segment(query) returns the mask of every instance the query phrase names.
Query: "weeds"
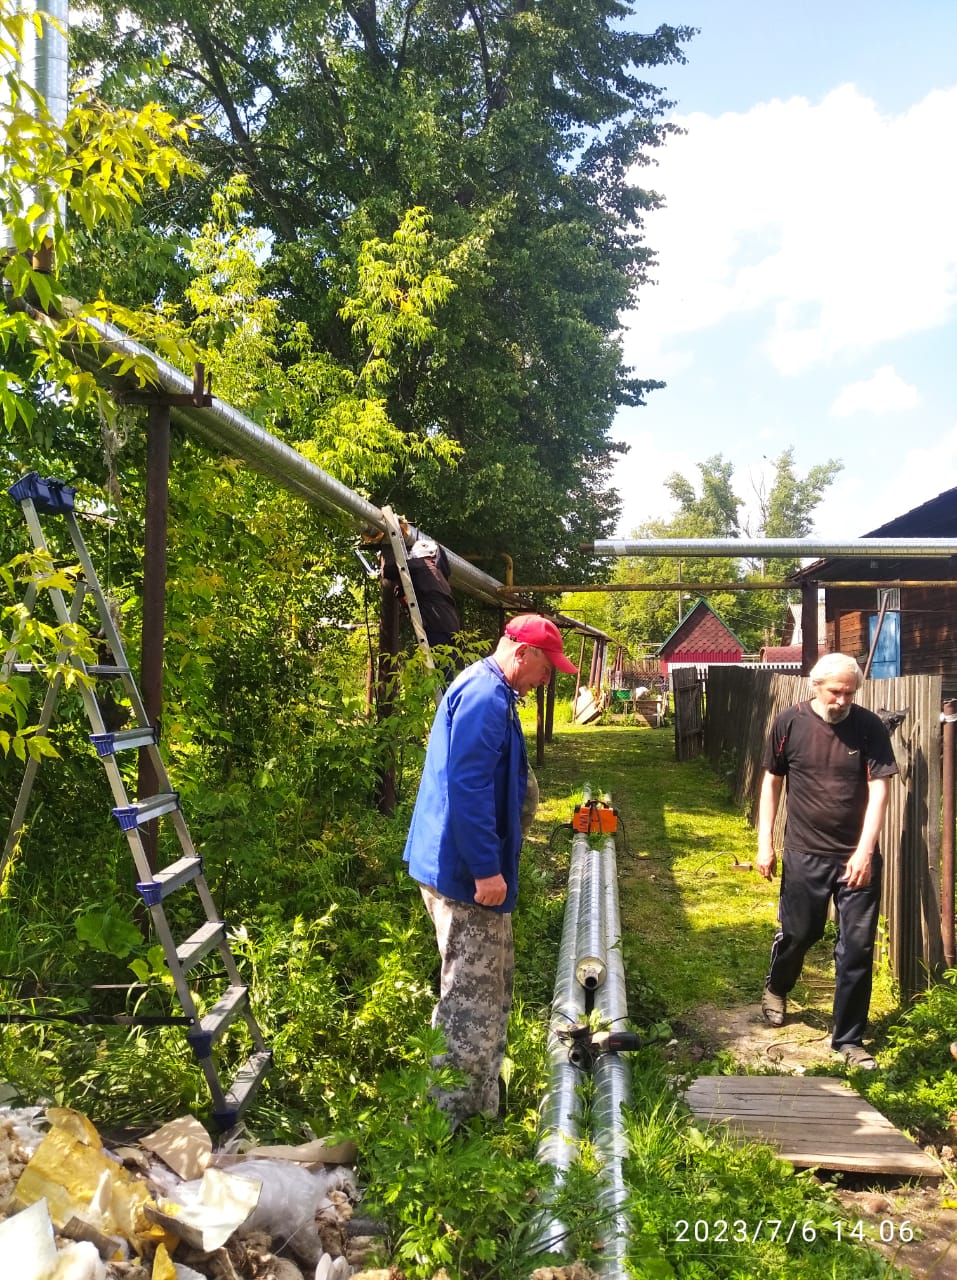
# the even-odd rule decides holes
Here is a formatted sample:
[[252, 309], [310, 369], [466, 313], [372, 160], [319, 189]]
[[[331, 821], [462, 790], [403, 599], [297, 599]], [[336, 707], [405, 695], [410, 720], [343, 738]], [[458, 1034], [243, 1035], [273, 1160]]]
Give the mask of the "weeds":
[[[230, 917], [244, 920], [231, 939], [276, 1061], [247, 1118], [262, 1137], [297, 1141], [313, 1132], [356, 1137], [367, 1202], [391, 1227], [388, 1259], [413, 1280], [425, 1280], [443, 1266], [450, 1280], [525, 1280], [535, 1262], [542, 1196], [557, 1190], [556, 1213], [569, 1228], [571, 1253], [587, 1261], [604, 1229], [593, 1154], [586, 1148], [558, 1190], [535, 1160], [538, 1106], [546, 1076], [545, 1039], [570, 852], [565, 824], [585, 782], [611, 793], [628, 835], [620, 850], [621, 899], [632, 1019], [649, 1043], [635, 1062], [633, 1102], [628, 1114], [629, 1264], [637, 1277], [863, 1277], [891, 1274], [880, 1260], [833, 1235], [839, 1211], [811, 1176], [794, 1173], [761, 1147], [740, 1148], [698, 1130], [676, 1097], [661, 1048], [674, 1018], [702, 1001], [729, 1002], [758, 996], [773, 924], [773, 890], [731, 864], [749, 859], [753, 838], [704, 765], [674, 767], [668, 731], [614, 729], [557, 734], [540, 775], [544, 800], [523, 860], [519, 907], [516, 913], [517, 985], [504, 1077], [507, 1117], [498, 1124], [475, 1120], [454, 1133], [429, 1100], [437, 1042], [429, 1027], [437, 962], [428, 920], [400, 858], [406, 824], [343, 803], [346, 771], [337, 770], [333, 792], [312, 804], [293, 761], [267, 768], [267, 783], [239, 801], [227, 786], [218, 803], [202, 752], [189, 748], [196, 797], [210, 797], [205, 856], [218, 889], [226, 891]], [[58, 822], [54, 786], [7, 887], [0, 927], [2, 971], [21, 982], [25, 975], [63, 1008], [74, 1007], [54, 983], [65, 962], [80, 981], [112, 971], [148, 982], [151, 999], [162, 995], [163, 977], [151, 937], [136, 941], [116, 924], [134, 902], [120, 840], [94, 823], [84, 785], [66, 757], [57, 784], [78, 797], [71, 831]], [[208, 1104], [182, 1032], [43, 1025], [5, 1027], [0, 1045], [0, 1071], [28, 1102], [48, 1099], [81, 1107], [100, 1123], [149, 1126]], [[884, 1080], [886, 1109], [911, 1103], [913, 1123], [939, 1122], [951, 1096], [933, 1102], [935, 1074], [927, 1073], [927, 1088], [907, 1091], [922, 1058], [934, 1066], [957, 1018], [953, 978], [935, 1001], [919, 1004], [887, 1039], [896, 1057]], [[763, 1216], [816, 1224], [816, 1239], [732, 1241], [680, 1239], [682, 1222], [757, 1221]], [[229, 845], [213, 847], [228, 829]]]

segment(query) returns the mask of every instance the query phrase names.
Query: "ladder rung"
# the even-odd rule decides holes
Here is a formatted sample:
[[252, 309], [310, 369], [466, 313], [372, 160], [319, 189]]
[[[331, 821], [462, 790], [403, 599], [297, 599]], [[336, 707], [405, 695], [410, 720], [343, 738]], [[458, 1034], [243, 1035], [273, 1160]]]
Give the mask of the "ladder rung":
[[234, 1019], [248, 1007], [248, 988], [244, 985], [228, 987], [220, 999], [201, 1020], [199, 1028], [195, 1031], [187, 1033], [187, 1037], [197, 1059], [205, 1059], [211, 1055], [213, 1045]]
[[124, 831], [131, 830], [166, 813], [179, 809], [179, 793], [174, 791], [146, 798], [131, 805], [113, 808], [112, 812]]
[[[87, 675], [102, 679], [118, 678], [131, 675], [131, 668], [118, 666], [111, 664], [86, 664], [83, 669]], [[14, 663], [13, 670], [19, 675], [47, 674], [51, 669], [48, 664]]]
[[224, 940], [226, 935], [225, 924], [221, 921], [207, 921], [177, 948], [176, 955], [184, 973], [188, 971], [206, 955]]
[[221, 1129], [226, 1130], [232, 1128], [248, 1105], [272, 1062], [272, 1053], [269, 1049], [255, 1052], [240, 1069], [225, 1096], [225, 1104], [223, 1110], [214, 1112], [214, 1119]]
[[186, 856], [174, 862], [156, 873], [151, 881], [138, 882], [136, 886], [148, 906], [155, 906], [176, 890], [196, 878], [202, 873], [203, 865], [201, 857]]
[[88, 735], [96, 750], [99, 757], [111, 756], [115, 751], [157, 745], [157, 732], [154, 726], [147, 725], [119, 731], [100, 734], [96, 733]]

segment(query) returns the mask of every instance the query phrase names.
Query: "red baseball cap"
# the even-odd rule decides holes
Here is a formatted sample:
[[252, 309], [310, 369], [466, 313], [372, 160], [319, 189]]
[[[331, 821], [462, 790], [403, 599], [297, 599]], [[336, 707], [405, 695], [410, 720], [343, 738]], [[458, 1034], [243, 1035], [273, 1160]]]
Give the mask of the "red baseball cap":
[[576, 674], [579, 668], [564, 654], [562, 635], [558, 628], [550, 619], [538, 614], [522, 614], [510, 620], [505, 629], [505, 635], [515, 641], [541, 649], [557, 669], [568, 674]]

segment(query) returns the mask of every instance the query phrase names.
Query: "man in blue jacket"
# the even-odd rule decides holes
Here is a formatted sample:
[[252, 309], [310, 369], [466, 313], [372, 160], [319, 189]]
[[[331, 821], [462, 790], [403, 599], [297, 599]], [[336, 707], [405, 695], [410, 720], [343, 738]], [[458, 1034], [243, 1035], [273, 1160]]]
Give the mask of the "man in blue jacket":
[[433, 922], [441, 961], [440, 997], [433, 1015], [433, 1025], [443, 1029], [448, 1052], [434, 1064], [454, 1066], [468, 1078], [463, 1087], [436, 1092], [436, 1100], [455, 1125], [473, 1114], [497, 1114], [499, 1077], [511, 1005], [514, 962], [511, 921], [517, 893], [522, 811], [530, 772], [516, 700], [550, 679], [553, 668], [574, 674], [576, 666], [564, 655], [561, 634], [553, 622], [535, 613], [511, 619], [492, 656], [470, 665], [450, 684], [434, 720], [404, 855]]

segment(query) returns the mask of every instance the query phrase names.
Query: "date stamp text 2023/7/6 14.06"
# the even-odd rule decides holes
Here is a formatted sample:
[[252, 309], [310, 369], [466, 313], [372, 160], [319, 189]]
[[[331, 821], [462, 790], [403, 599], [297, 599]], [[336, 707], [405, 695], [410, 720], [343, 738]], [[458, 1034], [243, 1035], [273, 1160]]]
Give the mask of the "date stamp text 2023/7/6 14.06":
[[849, 1220], [838, 1219], [822, 1223], [811, 1219], [780, 1219], [765, 1217], [752, 1221], [741, 1219], [679, 1219], [674, 1222], [674, 1241], [681, 1244], [727, 1243], [732, 1244], [755, 1243], [759, 1241], [778, 1241], [786, 1244], [794, 1242], [811, 1243], [827, 1233], [839, 1240], [906, 1244], [914, 1239], [914, 1229], [909, 1221], [885, 1219], [879, 1221]]

